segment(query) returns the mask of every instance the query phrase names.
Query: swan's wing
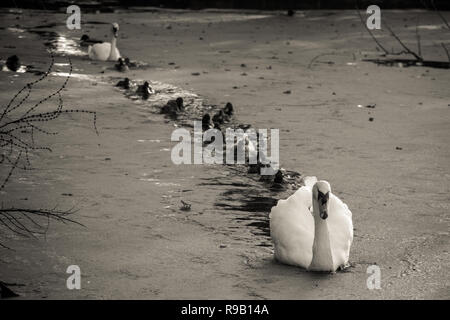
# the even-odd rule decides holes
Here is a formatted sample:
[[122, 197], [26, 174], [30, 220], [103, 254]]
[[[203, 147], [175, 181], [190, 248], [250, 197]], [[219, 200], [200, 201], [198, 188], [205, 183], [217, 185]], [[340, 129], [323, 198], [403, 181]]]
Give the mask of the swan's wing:
[[339, 198], [333, 194], [333, 195], [335, 199], [337, 208], [339, 208], [341, 213], [344, 214], [346, 214], [351, 220], [352, 218], [352, 213], [349, 209], [347, 205]]
[[314, 220], [310, 211], [312, 194], [310, 189], [306, 187], [302, 187], [294, 194], [286, 200], [279, 200], [276, 206], [273, 207], [270, 214], [270, 229], [271, 235], [275, 248], [275, 256], [277, 260], [286, 264], [295, 265], [307, 268], [311, 262], [312, 258], [312, 250], [314, 234]]
[[104, 43], [99, 43], [92, 45], [94, 46], [89, 46], [88, 50], [89, 58], [93, 60], [96, 60], [105, 61], [108, 59], [110, 52], [111, 44], [107, 42], [102, 42]]
[[331, 247], [333, 256], [333, 260], [337, 266], [338, 266], [348, 263], [350, 249], [353, 239], [353, 231], [352, 214], [347, 205], [341, 201], [338, 197], [333, 194], [330, 197], [329, 209], [328, 226], [329, 230]]
[[329, 217], [331, 222], [334, 224], [338, 224], [343, 227], [346, 226], [349, 231], [352, 226], [351, 231], [353, 237], [353, 232], [352, 213], [344, 202], [335, 195], [331, 193], [330, 198], [330, 202], [329, 206], [330, 213]]

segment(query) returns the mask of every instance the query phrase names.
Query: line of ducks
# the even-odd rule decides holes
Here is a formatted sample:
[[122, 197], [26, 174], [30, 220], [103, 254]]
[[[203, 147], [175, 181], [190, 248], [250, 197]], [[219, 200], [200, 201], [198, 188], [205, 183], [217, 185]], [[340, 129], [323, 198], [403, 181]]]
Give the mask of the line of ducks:
[[[225, 134], [222, 126], [229, 123], [231, 121], [234, 114], [234, 108], [231, 102], [227, 102], [225, 106], [219, 110], [211, 117], [209, 113], [205, 113], [202, 118], [202, 130], [206, 131], [210, 129], [216, 129], [222, 132], [223, 139], [225, 139]], [[244, 141], [247, 157], [251, 151], [256, 153], [257, 164], [250, 164], [248, 158], [246, 158], [246, 163], [248, 164], [248, 168], [247, 172], [251, 174], [260, 173], [262, 168], [266, 167], [270, 167], [270, 164], [264, 164], [260, 161], [259, 156], [258, 142], [259, 140], [259, 133], [256, 133], [256, 146], [246, 136]], [[160, 109], [160, 113], [168, 115], [171, 119], [175, 120], [178, 118], [179, 114], [185, 111], [184, 100], [180, 97], [170, 100]], [[276, 190], [285, 189], [284, 185], [283, 172], [279, 170], [273, 175], [261, 175], [261, 180], [264, 181], [271, 182], [272, 184], [271, 188]], [[155, 90], [150, 86], [147, 80], [143, 84], [138, 86], [135, 93], [146, 101], [150, 95], [155, 94]], [[132, 89], [132, 84], [129, 78], [125, 78], [117, 83], [116, 87], [128, 90]], [[234, 146], [235, 157], [236, 159], [240, 141], [237, 141]], [[244, 130], [249, 129], [248, 125], [238, 126]], [[203, 142], [207, 145], [213, 141], [208, 142]]]
[[[220, 130], [225, 140], [225, 132], [223, 125], [230, 123], [234, 114], [234, 108], [231, 102], [227, 102], [223, 108], [218, 110], [212, 117], [209, 113], [205, 113], [202, 118], [202, 130], [206, 131], [210, 129], [215, 129]], [[251, 174], [260, 173], [262, 168], [271, 166], [270, 165], [261, 163], [259, 156], [258, 142], [260, 134], [256, 133], [256, 145], [246, 137], [244, 142], [236, 142], [234, 146], [235, 158], [239, 148], [238, 143], [245, 143], [246, 155], [248, 156], [251, 151], [256, 153], [257, 164], [250, 164], [247, 156], [246, 161], [248, 168], [247, 172]], [[165, 114], [175, 121], [178, 118], [179, 114], [185, 111], [185, 108], [183, 98], [179, 97], [178, 98], [170, 100], [160, 109], [160, 114]], [[279, 170], [273, 175], [261, 175], [261, 180], [272, 183], [271, 188], [279, 190], [285, 188], [284, 185], [283, 172]], [[142, 84], [137, 86], [135, 93], [144, 100], [146, 100], [152, 95], [156, 93], [154, 89], [150, 85], [148, 81], [146, 81]], [[126, 90], [131, 90], [134, 86], [129, 78], [125, 78], [117, 83], [115, 86]], [[250, 127], [247, 125], [242, 125], [238, 127], [245, 130]], [[205, 142], [205, 145], [210, 143], [213, 141]]]
[[[259, 141], [259, 133], [256, 131], [256, 144], [254, 143], [245, 136], [243, 141], [237, 141], [234, 146], [234, 157], [236, 160], [238, 149], [240, 148], [239, 143], [244, 143], [247, 158], [245, 159], [248, 166], [247, 173], [252, 174], [260, 174], [262, 168], [269, 168], [271, 164], [264, 164], [260, 161], [260, 157], [258, 145]], [[202, 119], [202, 127], [203, 131], [210, 129], [217, 129], [221, 131], [224, 139], [226, 138], [221, 126], [230, 122], [234, 113], [234, 106], [228, 101], [225, 106], [214, 114], [212, 118], [207, 112]], [[271, 183], [271, 189], [278, 190], [285, 190], [284, 182], [285, 183], [283, 171], [278, 169], [274, 175], [261, 175], [259, 180]], [[248, 155], [253, 152], [256, 154], [257, 163], [253, 164], [249, 163]], [[245, 125], [239, 127], [244, 130], [250, 127]], [[206, 145], [209, 142], [205, 142]]]

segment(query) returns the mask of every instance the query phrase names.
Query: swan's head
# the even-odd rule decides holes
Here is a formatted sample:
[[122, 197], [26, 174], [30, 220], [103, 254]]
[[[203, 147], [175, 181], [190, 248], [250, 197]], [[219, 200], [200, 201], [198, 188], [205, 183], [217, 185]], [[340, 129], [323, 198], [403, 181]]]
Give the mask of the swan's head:
[[313, 188], [313, 199], [317, 204], [320, 218], [324, 219], [324, 220], [328, 218], [328, 203], [331, 190], [330, 184], [326, 181], [319, 181], [317, 182], [316, 182]]
[[114, 37], [118, 37], [119, 26], [118, 23], [112, 23], [112, 30]]

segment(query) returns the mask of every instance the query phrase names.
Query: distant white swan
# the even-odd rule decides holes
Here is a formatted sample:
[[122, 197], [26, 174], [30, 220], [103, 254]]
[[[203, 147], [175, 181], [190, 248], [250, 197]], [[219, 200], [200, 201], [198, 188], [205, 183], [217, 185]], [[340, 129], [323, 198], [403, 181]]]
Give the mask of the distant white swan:
[[304, 185], [286, 200], [279, 200], [276, 206], [272, 208], [270, 215], [270, 232], [275, 248], [275, 258], [282, 263], [301, 267], [313, 271], [335, 271], [341, 266], [348, 264], [350, 249], [353, 239], [353, 232], [352, 213], [342, 201], [331, 192], [330, 184], [326, 181], [317, 181], [317, 177], [306, 177]]
[[119, 26], [117, 23], [112, 23], [112, 38], [111, 43], [108, 42], [98, 43], [88, 47], [88, 54], [90, 59], [93, 60], [108, 61], [106, 60], [113, 61], [117, 61], [121, 56], [117, 47], [117, 41]]

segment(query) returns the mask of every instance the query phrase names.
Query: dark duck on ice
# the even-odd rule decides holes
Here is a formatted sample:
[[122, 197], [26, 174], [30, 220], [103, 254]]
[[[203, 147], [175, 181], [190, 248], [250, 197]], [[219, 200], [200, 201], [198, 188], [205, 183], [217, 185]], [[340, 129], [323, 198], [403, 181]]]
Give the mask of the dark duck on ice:
[[117, 71], [124, 72], [129, 71], [129, 68], [125, 61], [122, 57], [120, 57], [117, 64], [115, 64], [115, 68]]
[[177, 118], [178, 114], [183, 111], [184, 111], [184, 103], [182, 98], [180, 97], [179, 97], [175, 100], [169, 100], [166, 104], [166, 105], [161, 108], [161, 113], [163, 114], [167, 114], [173, 118]]
[[202, 121], [202, 130], [205, 131], [209, 129], [213, 128], [213, 126], [211, 122], [211, 118], [209, 114], [207, 113], [203, 116]]
[[20, 61], [17, 55], [13, 55], [13, 56], [8, 57], [5, 64], [8, 70], [16, 72], [20, 67]]
[[142, 98], [142, 99], [146, 100], [148, 99], [150, 95], [154, 93], [153, 89], [152, 89], [147, 81], [145, 81], [143, 85], [140, 85], [137, 89], [136, 94], [140, 95]]
[[130, 89], [130, 82], [129, 78], [125, 78], [124, 80], [120, 80], [116, 85], [116, 87], [121, 87], [119, 88], [128, 89], [126, 90]]
[[228, 117], [221, 108], [213, 117], [212, 120], [216, 128], [220, 128], [220, 124], [221, 125], [228, 121]]
[[284, 190], [285, 188], [284, 183], [283, 174], [281, 170], [278, 170], [275, 175], [274, 178], [273, 182], [270, 188], [270, 189], [275, 190]]
[[234, 111], [233, 106], [229, 101], [225, 106], [223, 110], [226, 115], [230, 117], [232, 116]]

